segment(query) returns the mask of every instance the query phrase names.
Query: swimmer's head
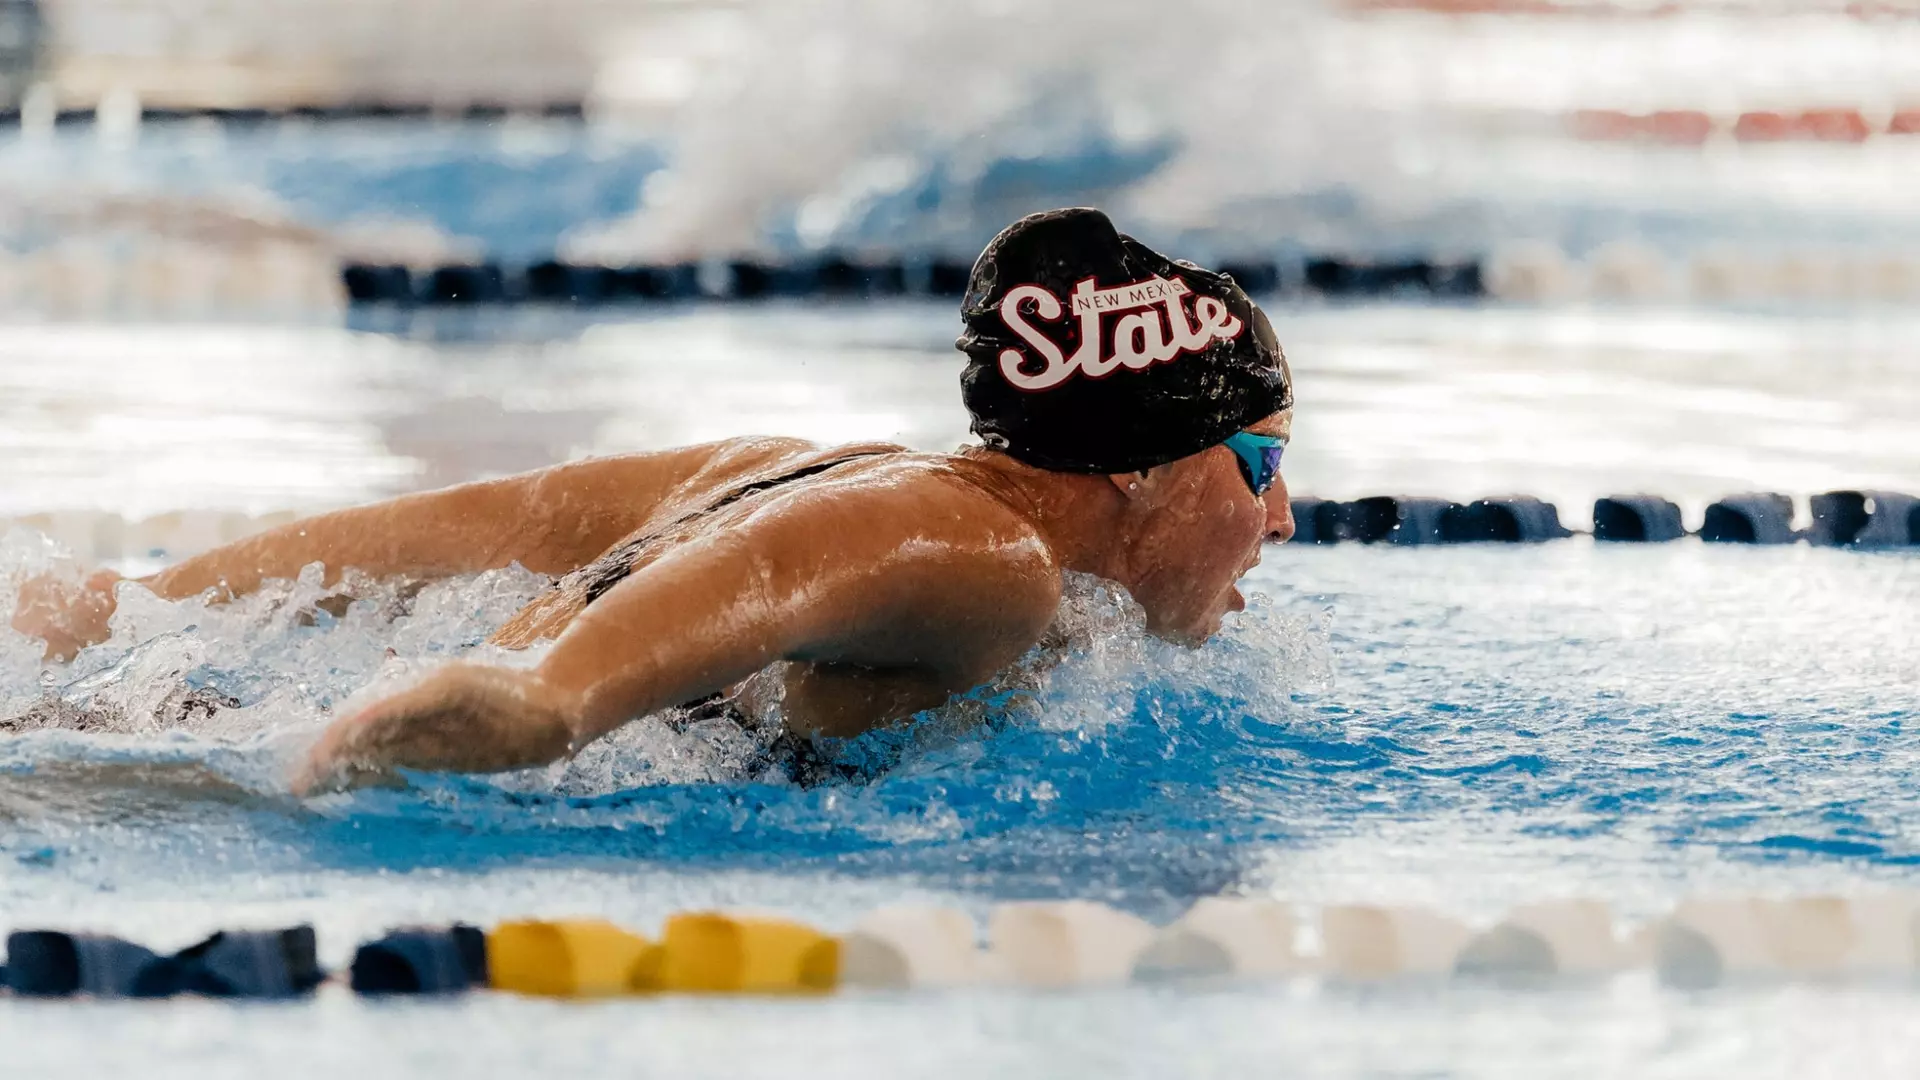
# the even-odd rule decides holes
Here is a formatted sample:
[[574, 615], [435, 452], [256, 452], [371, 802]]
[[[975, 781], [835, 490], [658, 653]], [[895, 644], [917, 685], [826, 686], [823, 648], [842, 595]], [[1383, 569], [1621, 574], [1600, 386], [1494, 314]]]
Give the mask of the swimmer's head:
[[1292, 405], [1287, 363], [1269, 322], [1231, 277], [1167, 258], [1122, 233], [1098, 210], [1077, 207], [1031, 215], [1009, 226], [990, 242], [975, 264], [961, 310], [966, 329], [956, 344], [969, 358], [961, 385], [974, 432], [989, 446], [1042, 469], [1086, 473], [1119, 473], [1170, 463], [1216, 445], [1234, 433]]
[[1288, 366], [1268, 320], [1230, 277], [1166, 258], [1117, 231], [1096, 209], [1068, 209], [1029, 216], [1002, 232], [980, 256], [962, 306], [966, 329], [957, 344], [970, 358], [961, 384], [975, 431], [987, 445], [1032, 466], [1059, 472], [1106, 474], [1120, 498], [1120, 528], [1111, 536], [1106, 565], [1143, 605], [1152, 631], [1177, 640], [1204, 640], [1243, 599], [1233, 584], [1258, 560], [1263, 541], [1289, 539], [1294, 529], [1275, 445], [1290, 435], [1292, 396]]
[[[1119, 520], [1106, 536], [1106, 575], [1123, 583], [1145, 611], [1148, 629], [1162, 637], [1185, 642], [1201, 642], [1218, 630], [1226, 614], [1245, 606], [1236, 582], [1259, 562], [1264, 543], [1290, 540], [1295, 528], [1286, 485], [1276, 466], [1264, 475], [1246, 466], [1234, 446], [1218, 444], [1199, 453], [1154, 468], [1100, 478], [1118, 495]], [[1292, 412], [1286, 408], [1244, 428], [1249, 440], [1283, 444], [1290, 435]], [[1250, 476], [1266, 480], [1266, 491], [1256, 492]]]

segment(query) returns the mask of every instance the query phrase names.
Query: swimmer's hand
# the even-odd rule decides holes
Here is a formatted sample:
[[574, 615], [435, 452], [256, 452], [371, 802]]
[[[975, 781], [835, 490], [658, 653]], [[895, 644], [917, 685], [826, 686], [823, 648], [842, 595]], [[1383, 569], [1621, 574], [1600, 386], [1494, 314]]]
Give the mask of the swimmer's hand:
[[290, 781], [293, 794], [302, 797], [389, 781], [395, 768], [429, 771], [489, 772], [540, 765], [565, 757], [570, 751], [574, 728], [549, 701], [551, 696], [532, 672], [474, 665], [453, 665], [436, 671], [414, 686], [381, 700], [329, 727]]
[[78, 584], [57, 575], [45, 574], [29, 579], [21, 587], [11, 623], [14, 630], [47, 643], [44, 658], [50, 661], [69, 661], [84, 647], [104, 641], [110, 636], [109, 621], [116, 608], [114, 589], [122, 577], [111, 570], [100, 570]]

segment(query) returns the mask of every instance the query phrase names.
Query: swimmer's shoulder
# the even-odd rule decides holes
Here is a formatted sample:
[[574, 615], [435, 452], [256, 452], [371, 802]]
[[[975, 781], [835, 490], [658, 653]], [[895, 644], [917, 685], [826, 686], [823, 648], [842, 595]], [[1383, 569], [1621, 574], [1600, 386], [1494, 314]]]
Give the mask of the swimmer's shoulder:
[[830, 518], [859, 547], [886, 554], [888, 562], [937, 579], [927, 584], [943, 591], [955, 583], [988, 604], [1026, 608], [1029, 600], [1034, 618], [1050, 619], [1059, 601], [1063, 578], [1052, 548], [1032, 520], [1018, 510], [1015, 503], [982, 481], [951, 455], [896, 450], [848, 468], [809, 493], [810, 512]]

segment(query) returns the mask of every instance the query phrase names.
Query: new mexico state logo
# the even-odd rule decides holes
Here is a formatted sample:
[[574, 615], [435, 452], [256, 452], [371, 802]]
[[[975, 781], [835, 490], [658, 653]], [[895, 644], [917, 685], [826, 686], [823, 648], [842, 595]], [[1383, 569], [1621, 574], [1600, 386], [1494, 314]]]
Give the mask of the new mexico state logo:
[[[1054, 292], [1037, 285], [1020, 285], [1008, 291], [998, 309], [1003, 322], [1033, 351], [1032, 357], [1015, 347], [1001, 350], [998, 369], [1014, 387], [1027, 391], [1045, 391], [1077, 375], [1099, 380], [1123, 368], [1138, 371], [1240, 336], [1246, 325], [1216, 297], [1196, 296], [1190, 318], [1184, 298], [1192, 292], [1182, 279], [1157, 276], [1141, 281], [1099, 290], [1091, 277], [1077, 283], [1070, 298], [1072, 315], [1079, 320], [1079, 345], [1071, 356], [1027, 319], [1023, 304], [1039, 319], [1048, 322], [1060, 320], [1068, 308]], [[1110, 350], [1101, 320], [1109, 315], [1121, 315], [1113, 326]], [[1026, 368], [1036, 357], [1045, 364], [1037, 373]]]

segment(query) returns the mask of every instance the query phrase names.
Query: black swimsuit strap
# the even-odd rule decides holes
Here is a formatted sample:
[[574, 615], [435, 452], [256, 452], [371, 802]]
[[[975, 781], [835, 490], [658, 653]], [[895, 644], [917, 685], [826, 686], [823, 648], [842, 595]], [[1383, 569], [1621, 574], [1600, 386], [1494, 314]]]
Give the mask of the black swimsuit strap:
[[578, 585], [583, 588], [586, 603], [592, 603], [632, 573], [634, 560], [642, 550], [668, 533], [689, 523], [754, 495], [809, 477], [817, 475], [852, 462], [899, 452], [895, 450], [867, 450], [805, 465], [729, 489], [714, 499], [641, 536], [626, 540], [593, 561], [563, 578], [560, 585]]
[[[666, 524], [620, 544], [556, 583], [556, 588], [580, 587], [586, 600], [589, 605], [633, 572], [633, 563], [642, 550], [677, 528], [755, 495], [857, 461], [899, 452], [891, 449], [857, 451], [740, 484]], [[834, 780], [859, 780], [859, 770], [839, 765], [816, 749], [810, 740], [782, 729], [765, 748], [766, 758], [798, 785], [809, 787]], [[731, 697], [722, 691], [680, 706], [682, 714], [674, 720], [677, 731], [702, 720], [727, 719], [750, 733], [757, 726]]]

